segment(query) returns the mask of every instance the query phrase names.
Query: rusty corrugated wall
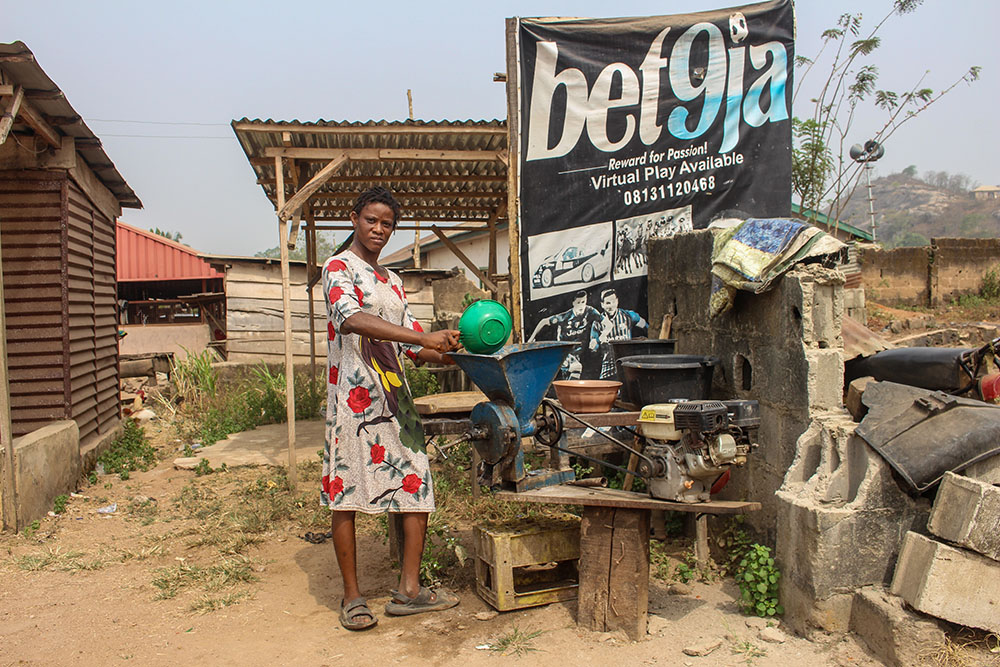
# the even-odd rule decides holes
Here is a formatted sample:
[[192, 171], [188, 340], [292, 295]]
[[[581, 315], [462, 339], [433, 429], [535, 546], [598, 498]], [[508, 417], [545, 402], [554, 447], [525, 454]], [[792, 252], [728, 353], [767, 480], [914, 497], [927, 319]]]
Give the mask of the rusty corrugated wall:
[[23, 435], [54, 420], [72, 418], [79, 424], [81, 445], [112, 428], [119, 420], [117, 318], [114, 222], [99, 212], [72, 179], [55, 171], [42, 178], [29, 176], [26, 172], [0, 172], [0, 233], [2, 237], [4, 296], [7, 321], [8, 361], [14, 437]]

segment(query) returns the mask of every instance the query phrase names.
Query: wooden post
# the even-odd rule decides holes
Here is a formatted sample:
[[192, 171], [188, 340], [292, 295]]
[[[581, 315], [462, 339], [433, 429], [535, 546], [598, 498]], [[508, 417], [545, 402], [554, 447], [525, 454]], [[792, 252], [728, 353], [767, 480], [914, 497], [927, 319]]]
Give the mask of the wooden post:
[[288, 449], [288, 479], [290, 488], [294, 493], [297, 488], [297, 470], [295, 450], [295, 418], [294, 373], [290, 279], [289, 252], [287, 240], [288, 230], [287, 221], [281, 217], [280, 213], [285, 207], [283, 160], [280, 156], [274, 158], [275, 162], [278, 221], [279, 244], [281, 267], [283, 313], [286, 386], [286, 402]]
[[647, 626], [649, 559], [649, 520], [650, 510], [585, 506], [581, 525], [578, 606], [578, 623], [595, 631], [623, 630], [629, 638], [636, 641], [645, 637]]
[[5, 309], [3, 293], [2, 268], [2, 258], [0, 258], [0, 445], [5, 453], [0, 463], [4, 472], [0, 480], [0, 515], [3, 529], [17, 530], [17, 495], [13, 445], [11, 412], [7, 360]]
[[314, 290], [314, 283], [312, 279], [317, 269], [317, 255], [315, 221], [311, 203], [308, 203], [305, 208], [306, 226], [306, 296], [308, 300], [309, 341], [310, 349], [310, 376], [312, 385], [314, 390], [317, 380]]
[[415, 238], [413, 249], [413, 261], [415, 269], [420, 269], [422, 265], [421, 254], [421, 238], [420, 240], [421, 228], [420, 221], [416, 221], [414, 226], [415, 226], [414, 238]]
[[510, 250], [509, 268], [511, 309], [512, 309], [514, 342], [523, 341], [523, 324], [521, 310], [520, 248], [518, 187], [519, 135], [518, 116], [519, 94], [517, 40], [518, 19], [509, 17], [506, 21], [507, 109], [508, 137], [508, 206], [508, 231]]

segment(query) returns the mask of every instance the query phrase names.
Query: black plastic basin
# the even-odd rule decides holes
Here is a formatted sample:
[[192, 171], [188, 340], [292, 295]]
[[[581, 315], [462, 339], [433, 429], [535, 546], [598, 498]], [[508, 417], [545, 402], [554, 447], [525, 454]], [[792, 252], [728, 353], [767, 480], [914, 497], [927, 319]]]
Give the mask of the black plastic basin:
[[660, 339], [638, 338], [628, 340], [614, 341], [610, 343], [614, 355], [617, 379], [624, 384], [624, 376], [621, 368], [620, 359], [632, 356], [657, 355], [671, 355], [675, 353], [676, 339]]
[[695, 355], [639, 355], [619, 358], [624, 378], [623, 386], [624, 400], [638, 406], [667, 402], [671, 399], [703, 400], [709, 398], [711, 390], [713, 373], [720, 360], [714, 357]]

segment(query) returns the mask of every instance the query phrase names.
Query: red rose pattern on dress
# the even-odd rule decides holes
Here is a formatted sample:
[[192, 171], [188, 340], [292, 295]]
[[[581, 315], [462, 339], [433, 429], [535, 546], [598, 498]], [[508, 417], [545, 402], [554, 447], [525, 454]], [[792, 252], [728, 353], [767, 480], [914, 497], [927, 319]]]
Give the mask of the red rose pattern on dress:
[[338, 367], [331, 365], [329, 371], [329, 383], [335, 385], [338, 383], [339, 371]]
[[363, 413], [371, 404], [371, 400], [369, 390], [365, 387], [358, 386], [351, 389], [347, 401], [348, 406], [356, 414]]
[[372, 445], [370, 452], [372, 464], [381, 464], [384, 460], [385, 452], [385, 448], [380, 445], [376, 443]]
[[359, 305], [363, 307], [364, 305], [364, 294], [362, 290], [356, 285], [354, 287], [354, 291], [358, 301]]
[[416, 475], [411, 473], [405, 476], [402, 482], [402, 488], [406, 493], [414, 494], [418, 491], [423, 481]]

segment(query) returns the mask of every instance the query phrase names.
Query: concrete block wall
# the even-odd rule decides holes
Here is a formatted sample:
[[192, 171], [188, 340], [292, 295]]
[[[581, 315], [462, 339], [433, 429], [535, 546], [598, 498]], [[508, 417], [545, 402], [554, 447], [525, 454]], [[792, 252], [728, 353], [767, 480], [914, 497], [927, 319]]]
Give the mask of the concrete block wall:
[[1000, 270], [1000, 238], [971, 239], [936, 238], [932, 239], [933, 259], [930, 265], [930, 287], [931, 305], [937, 306], [950, 301], [963, 294], [979, 293], [983, 277], [989, 270]]
[[902, 247], [889, 250], [873, 245], [858, 245], [858, 260], [861, 270], [862, 281], [868, 299], [879, 303], [918, 306], [927, 306], [930, 299], [929, 275], [931, 256], [931, 247]]
[[965, 476], [947, 472], [940, 484], [928, 522], [928, 530], [935, 535], [955, 544], [975, 551], [1000, 562], [1000, 488]]
[[858, 258], [863, 284], [869, 300], [891, 305], [936, 306], [954, 299], [962, 294], [977, 293], [980, 289], [983, 276], [989, 271], [1000, 268], [1000, 239], [972, 239], [934, 238], [930, 246], [897, 248], [889, 250], [872, 245], [858, 246]]
[[733, 309], [711, 321], [707, 313], [711, 286], [711, 258], [713, 235], [709, 230], [700, 230], [666, 239], [652, 239], [649, 245], [649, 322], [660, 323], [664, 314], [673, 315], [672, 336], [678, 339], [677, 353], [713, 355], [722, 361], [715, 375], [714, 397], [755, 399], [760, 402], [762, 419], [758, 448], [747, 467], [736, 469], [724, 495], [762, 502], [763, 509], [748, 516], [749, 525], [773, 543], [777, 534], [777, 507], [775, 495], [796, 455], [796, 442], [810, 423], [812, 410], [840, 410], [843, 375], [841, 320], [843, 315], [842, 274], [815, 266], [797, 267], [776, 282], [773, 289], [760, 295], [738, 292]]

